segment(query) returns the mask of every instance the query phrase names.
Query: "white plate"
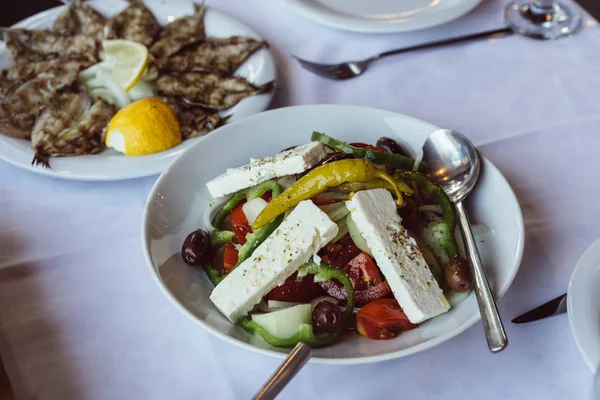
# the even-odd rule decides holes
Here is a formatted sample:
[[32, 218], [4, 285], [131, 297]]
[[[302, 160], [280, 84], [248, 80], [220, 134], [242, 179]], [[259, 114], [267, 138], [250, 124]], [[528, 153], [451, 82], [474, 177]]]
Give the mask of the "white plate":
[[594, 371], [598, 368], [600, 361], [600, 248], [600, 240], [597, 240], [580, 258], [575, 268], [570, 281], [567, 297], [567, 309], [572, 332], [579, 349], [588, 366]]
[[[106, 150], [99, 154], [71, 157], [54, 157], [50, 159], [51, 169], [31, 165], [34, 153], [29, 147], [29, 141], [10, 138], [0, 135], [0, 158], [14, 165], [34, 172], [66, 179], [93, 180], [119, 180], [160, 174], [176, 157], [193, 144], [198, 139], [189, 139], [178, 146], [167, 151], [147, 156], [127, 157], [113, 150]], [[205, 22], [207, 35], [214, 37], [227, 37], [238, 35], [262, 39], [254, 30], [227, 14], [211, 8], [206, 11]], [[261, 49], [254, 54], [236, 71], [236, 75], [242, 76], [256, 84], [263, 84], [276, 79], [276, 70], [274, 60], [268, 49]], [[164, 25], [176, 18], [193, 12], [192, 2], [184, 0], [145, 0], [145, 4], [150, 8], [159, 22]], [[260, 95], [248, 97], [221, 115], [232, 115], [231, 122], [262, 111], [267, 108], [272, 98], [272, 92]], [[63, 5], [35, 15], [16, 24], [15, 27], [31, 29], [49, 29], [64, 7]], [[122, 0], [94, 0], [89, 3], [107, 17], [115, 15], [128, 4]], [[0, 68], [6, 68], [11, 64], [4, 44], [0, 42]]]
[[[413, 151], [420, 149], [426, 137], [438, 127], [398, 113], [364, 107], [333, 105], [315, 105], [283, 108], [265, 112], [222, 127], [217, 134], [205, 136], [181, 156], [159, 177], [147, 201], [142, 224], [142, 244], [151, 273], [162, 290], [176, 307], [206, 330], [233, 344], [271, 356], [284, 357], [288, 350], [273, 348], [247, 334], [241, 327], [231, 324], [222, 316], [209, 299], [212, 286], [203, 272], [188, 267], [179, 255], [183, 241], [189, 232], [206, 226], [205, 211], [211, 198], [204, 184], [228, 168], [246, 164], [250, 157], [259, 158], [274, 154], [290, 146], [309, 142], [313, 130], [324, 132], [342, 140], [374, 143], [379, 136], [393, 137]], [[524, 231], [521, 210], [514, 194], [504, 177], [489, 161], [485, 159], [479, 184], [469, 199], [470, 214], [472, 221], [486, 223], [494, 230], [479, 242], [483, 262], [486, 266], [496, 294], [501, 297], [511, 284], [520, 264], [524, 242]], [[450, 339], [474, 324], [480, 318], [475, 297], [472, 293], [468, 298], [449, 312], [391, 340], [377, 341], [353, 335], [328, 348], [313, 350], [312, 362], [335, 364], [351, 364], [372, 362], [401, 357], [424, 350]], [[487, 351], [483, 335], [479, 344], [482, 352]]]
[[338, 0], [284, 0], [289, 7], [304, 17], [324, 25], [339, 29], [367, 33], [387, 33], [412, 31], [428, 28], [446, 23], [467, 13], [478, 5], [483, 0]]

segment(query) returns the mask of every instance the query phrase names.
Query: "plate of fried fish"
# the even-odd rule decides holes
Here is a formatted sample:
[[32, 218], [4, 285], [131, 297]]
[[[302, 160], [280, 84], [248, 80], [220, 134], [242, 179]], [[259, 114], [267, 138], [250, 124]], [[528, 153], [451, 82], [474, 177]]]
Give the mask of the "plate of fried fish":
[[[275, 89], [276, 68], [267, 43], [252, 29], [228, 14], [185, 0], [90, 0], [74, 0], [64, 5], [35, 15], [1, 32], [3, 40], [0, 44], [0, 158], [14, 165], [39, 173], [69, 179], [94, 180], [119, 180], [159, 174], [182, 152], [200, 137], [225, 124], [265, 110], [269, 105]], [[166, 104], [176, 120], [180, 137], [174, 147], [144, 155], [134, 155], [109, 144], [107, 132], [119, 114], [137, 103], [151, 100]], [[155, 116], [135, 111], [137, 116], [148, 124]]]

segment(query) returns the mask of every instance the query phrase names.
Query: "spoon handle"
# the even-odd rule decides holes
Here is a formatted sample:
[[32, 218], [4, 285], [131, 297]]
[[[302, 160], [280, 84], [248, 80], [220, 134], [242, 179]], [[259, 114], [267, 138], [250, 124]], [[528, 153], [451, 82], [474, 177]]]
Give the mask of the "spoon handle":
[[311, 356], [311, 348], [307, 345], [301, 342], [299, 342], [276, 372], [271, 377], [268, 381], [253, 398], [253, 400], [273, 400], [280, 392], [291, 380], [309, 360]]
[[508, 344], [508, 340], [492, 294], [490, 288], [485, 271], [480, 258], [475, 242], [468, 217], [461, 200], [455, 203], [459, 226], [465, 245], [465, 249], [474, 282], [474, 287], [489, 349], [494, 353], [499, 352], [505, 348]]

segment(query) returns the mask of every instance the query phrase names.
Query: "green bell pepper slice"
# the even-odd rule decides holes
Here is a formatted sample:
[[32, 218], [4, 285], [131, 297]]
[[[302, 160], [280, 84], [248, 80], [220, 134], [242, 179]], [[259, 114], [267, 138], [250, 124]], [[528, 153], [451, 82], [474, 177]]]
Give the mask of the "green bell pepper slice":
[[[349, 154], [353, 154], [355, 157], [368, 160], [378, 164], [406, 170], [412, 170], [415, 160], [411, 158], [396, 154], [392, 154], [381, 151], [370, 150], [352, 146], [344, 142], [331, 137], [325, 134], [314, 131], [310, 140], [320, 142], [336, 151]], [[425, 163], [421, 162], [418, 169], [422, 171], [427, 171], [427, 166]]]

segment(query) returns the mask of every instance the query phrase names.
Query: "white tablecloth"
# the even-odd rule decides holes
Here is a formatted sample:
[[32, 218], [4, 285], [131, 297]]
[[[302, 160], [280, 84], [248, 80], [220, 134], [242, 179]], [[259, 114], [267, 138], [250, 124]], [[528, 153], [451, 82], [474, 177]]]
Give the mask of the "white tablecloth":
[[[382, 50], [500, 26], [503, 1], [489, 0], [467, 16], [450, 24], [419, 33], [373, 36], [336, 31], [305, 21], [274, 0], [213, 0], [208, 4], [228, 12], [253, 26], [269, 41], [280, 68], [282, 87], [273, 106], [320, 103], [358, 104], [396, 110], [467, 134], [502, 171], [513, 186], [522, 205], [526, 226], [525, 254], [519, 275], [499, 306], [511, 342], [507, 350], [494, 356], [487, 350], [480, 323], [454, 339], [426, 352], [394, 361], [353, 367], [307, 365], [282, 393], [280, 398], [359, 399], [381, 398], [432, 399], [586, 399], [592, 377], [573, 341], [566, 314], [518, 327], [509, 322], [515, 315], [565, 292], [571, 272], [579, 256], [600, 234], [596, 157], [600, 143], [600, 26], [585, 14], [583, 30], [571, 38], [550, 42], [540, 42], [517, 36], [404, 55], [381, 62], [361, 78], [343, 83], [324, 80], [302, 70], [289, 54], [327, 62], [361, 57]], [[139, 236], [142, 207], [155, 178], [109, 183], [72, 182], [38, 176], [0, 162], [0, 350], [19, 399], [249, 399], [281, 362], [234, 347], [209, 335], [174, 308], [151, 279], [142, 255]]]

